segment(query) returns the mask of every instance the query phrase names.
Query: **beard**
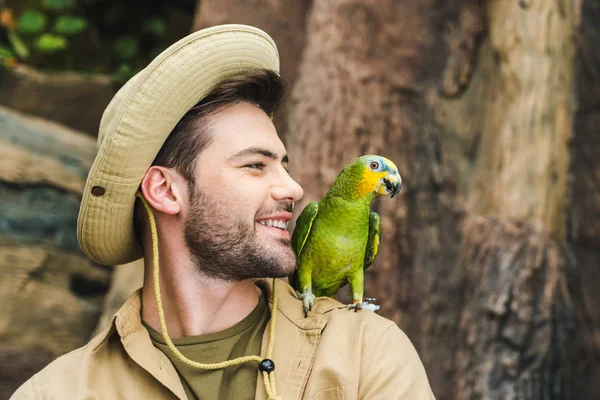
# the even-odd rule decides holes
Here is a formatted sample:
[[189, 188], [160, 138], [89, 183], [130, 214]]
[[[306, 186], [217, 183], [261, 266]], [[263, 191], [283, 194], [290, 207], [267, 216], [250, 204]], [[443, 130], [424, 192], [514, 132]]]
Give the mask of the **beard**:
[[[251, 224], [240, 219], [235, 218], [230, 209], [223, 206], [215, 199], [197, 190], [192, 191], [190, 202], [190, 213], [184, 225], [185, 243], [192, 257], [200, 272], [209, 277], [227, 281], [239, 281], [252, 278], [273, 277], [285, 277], [289, 275], [295, 270], [296, 262], [296, 257], [289, 240], [272, 238], [272, 244], [265, 243], [265, 240], [258, 237], [254, 220]], [[291, 211], [292, 206], [290, 202], [281, 202], [273, 208], [257, 212], [257, 215], [270, 215], [276, 212], [285, 211]]]

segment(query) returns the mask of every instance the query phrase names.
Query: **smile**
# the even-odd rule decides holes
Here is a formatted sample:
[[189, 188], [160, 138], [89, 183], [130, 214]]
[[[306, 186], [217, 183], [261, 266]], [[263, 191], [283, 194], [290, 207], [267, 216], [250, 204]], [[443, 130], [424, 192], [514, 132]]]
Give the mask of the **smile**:
[[285, 230], [287, 229], [288, 221], [271, 219], [266, 219], [268, 220], [261, 220], [257, 222], [265, 226], [279, 228]]

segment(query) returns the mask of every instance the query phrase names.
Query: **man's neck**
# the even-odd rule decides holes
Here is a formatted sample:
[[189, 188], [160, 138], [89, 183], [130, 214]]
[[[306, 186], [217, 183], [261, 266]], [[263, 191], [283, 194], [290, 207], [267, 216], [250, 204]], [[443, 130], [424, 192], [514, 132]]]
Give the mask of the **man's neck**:
[[[179, 259], [177, 267], [168, 257], [161, 257], [160, 272], [160, 284], [162, 305], [164, 313], [169, 337], [178, 338], [220, 332], [233, 326], [249, 315], [256, 306], [261, 293], [259, 288], [255, 285], [253, 280], [247, 280], [236, 282], [230, 282], [203, 276], [194, 266]], [[155, 294], [152, 261], [147, 256], [146, 261], [144, 283], [142, 291], [142, 319], [155, 330], [161, 332], [159, 317]]]

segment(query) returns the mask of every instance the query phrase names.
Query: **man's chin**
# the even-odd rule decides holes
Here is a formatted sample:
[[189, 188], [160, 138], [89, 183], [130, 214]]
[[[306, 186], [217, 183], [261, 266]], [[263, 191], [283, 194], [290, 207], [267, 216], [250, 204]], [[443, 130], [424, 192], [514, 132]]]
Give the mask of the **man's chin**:
[[289, 276], [295, 271], [296, 267], [296, 260], [295, 253], [291, 250], [290, 254], [286, 254], [285, 257], [279, 257], [276, 263], [271, 264], [270, 268], [265, 268], [264, 274], [263, 278], [284, 278]]

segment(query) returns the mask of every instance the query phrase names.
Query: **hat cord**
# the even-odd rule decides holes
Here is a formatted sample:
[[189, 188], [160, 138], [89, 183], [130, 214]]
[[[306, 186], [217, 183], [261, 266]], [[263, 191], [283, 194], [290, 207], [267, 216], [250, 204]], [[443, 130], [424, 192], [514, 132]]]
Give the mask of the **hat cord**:
[[279, 400], [282, 398], [277, 395], [275, 384], [275, 379], [274, 364], [272, 360], [274, 345], [277, 309], [276, 278], [273, 279], [273, 286], [271, 304], [271, 320], [269, 332], [269, 338], [267, 350], [267, 359], [263, 359], [258, 356], [248, 356], [240, 357], [222, 362], [207, 364], [196, 362], [185, 357], [176, 347], [171, 340], [168, 335], [162, 303], [159, 280], [159, 255], [157, 230], [152, 208], [141, 193], [137, 192], [137, 197], [141, 199], [147, 212], [151, 231], [153, 256], [153, 266], [154, 288], [161, 328], [161, 334], [168, 347], [174, 354], [179, 361], [193, 368], [205, 370], [214, 370], [221, 369], [249, 362], [255, 362], [259, 363], [259, 370], [262, 372], [263, 380], [269, 400]]

